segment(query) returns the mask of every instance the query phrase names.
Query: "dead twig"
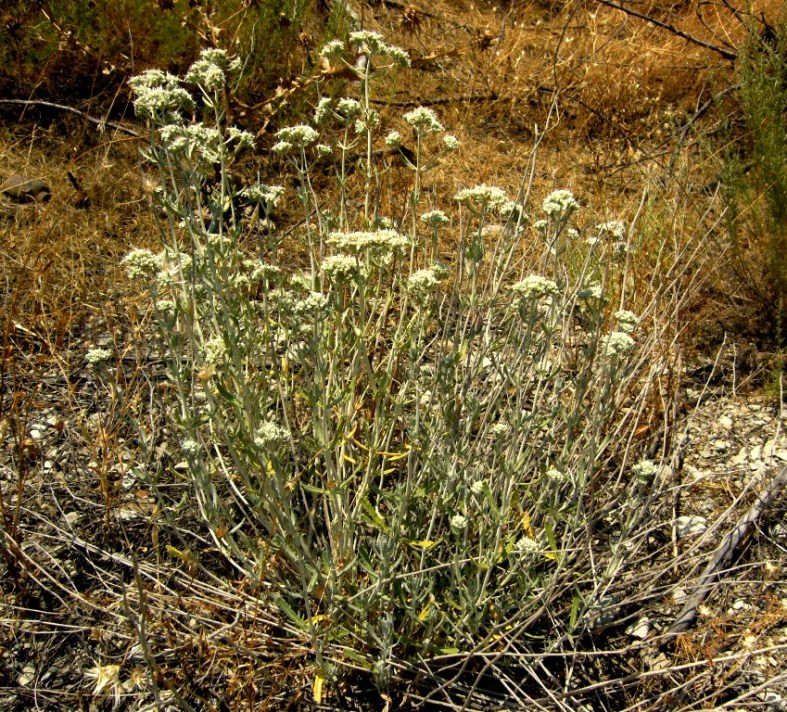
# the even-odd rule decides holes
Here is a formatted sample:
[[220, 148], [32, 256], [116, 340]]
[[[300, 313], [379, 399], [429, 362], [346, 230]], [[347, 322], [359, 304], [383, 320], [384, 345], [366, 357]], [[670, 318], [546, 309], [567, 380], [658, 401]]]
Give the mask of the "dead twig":
[[780, 492], [787, 483], [787, 467], [784, 467], [746, 513], [724, 539], [701, 576], [699, 586], [686, 602], [683, 609], [675, 622], [665, 634], [667, 639], [685, 631], [692, 626], [698, 615], [698, 607], [707, 596], [712, 584], [728, 561], [732, 557], [741, 541], [747, 536], [751, 528], [755, 524], [771, 502]]
[[665, 30], [691, 43], [717, 53], [725, 59], [732, 61], [737, 59], [737, 53], [719, 46], [708, 43], [683, 31], [671, 24], [664, 22], [646, 14], [642, 13], [610, 0], [595, 0], [600, 4], [619, 10], [630, 16], [643, 20], [655, 26]]
[[140, 134], [132, 129], [117, 123], [95, 118], [76, 108], [66, 105], [39, 100], [9, 99], [0, 99], [0, 104], [10, 104], [26, 106], [39, 106], [75, 114], [84, 118], [88, 121], [101, 127], [108, 126], [118, 131], [140, 139]]

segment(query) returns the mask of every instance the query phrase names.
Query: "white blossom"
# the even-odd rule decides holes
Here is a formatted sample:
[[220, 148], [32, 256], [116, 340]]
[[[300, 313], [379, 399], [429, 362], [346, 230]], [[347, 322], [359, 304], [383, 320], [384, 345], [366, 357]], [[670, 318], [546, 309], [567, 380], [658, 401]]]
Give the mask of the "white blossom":
[[96, 365], [108, 361], [113, 358], [113, 354], [110, 350], [103, 348], [95, 348], [87, 351], [85, 358], [86, 362], [90, 365]]
[[537, 554], [540, 552], [541, 548], [538, 542], [534, 539], [527, 536], [522, 536], [516, 543], [516, 550], [525, 555], [532, 556]]
[[444, 127], [439, 121], [434, 111], [425, 107], [418, 107], [403, 115], [404, 121], [419, 131], [426, 133], [443, 131]]
[[377, 253], [392, 253], [400, 251], [409, 245], [408, 238], [395, 230], [391, 229], [381, 229], [376, 231], [338, 232], [329, 233], [328, 243], [334, 245], [347, 252], [358, 254], [365, 251], [371, 251]]
[[421, 220], [428, 226], [434, 229], [438, 229], [446, 226], [451, 222], [444, 212], [440, 210], [433, 210], [421, 215]]
[[416, 271], [409, 276], [407, 283], [407, 289], [419, 295], [424, 295], [432, 291], [438, 285], [440, 280], [436, 274], [434, 268], [427, 268]]
[[467, 527], [468, 523], [468, 518], [460, 514], [454, 514], [450, 519], [450, 526], [457, 530], [463, 530]]
[[531, 275], [511, 286], [512, 291], [526, 298], [535, 300], [547, 296], [556, 296], [560, 293], [557, 284], [553, 281], [540, 275]]
[[628, 333], [634, 332], [639, 323], [639, 318], [632, 312], [628, 310], [621, 310], [614, 313], [618, 324], [619, 330]]
[[651, 482], [655, 476], [659, 473], [660, 468], [649, 459], [643, 459], [632, 466], [631, 470], [636, 477], [644, 482]]
[[501, 189], [497, 187], [482, 184], [471, 188], [460, 190], [454, 198], [461, 203], [471, 206], [475, 205], [483, 209], [492, 209], [496, 207], [501, 206], [507, 202], [507, 198], [505, 192]]
[[459, 140], [453, 135], [449, 134], [442, 137], [442, 146], [445, 151], [452, 152], [458, 149], [460, 144]]
[[254, 437], [254, 442], [257, 447], [267, 450], [277, 448], [283, 446], [289, 441], [291, 436], [289, 431], [272, 421], [266, 421], [257, 428]]
[[327, 276], [330, 281], [335, 283], [350, 281], [358, 270], [358, 265], [356, 259], [348, 255], [333, 255], [325, 258], [321, 264], [321, 271]]
[[401, 134], [397, 131], [393, 130], [388, 133], [384, 139], [384, 143], [391, 148], [398, 148], [401, 144]]
[[131, 279], [137, 279], [149, 277], [159, 269], [159, 258], [148, 249], [140, 248], [131, 251], [123, 258], [121, 262], [125, 267], [128, 274]]
[[547, 196], [543, 203], [543, 209], [546, 214], [551, 217], [566, 217], [579, 207], [579, 205], [570, 191], [566, 190], [556, 190]]
[[276, 135], [280, 142], [286, 142], [298, 148], [306, 147], [317, 141], [319, 135], [316, 130], [306, 124], [296, 125], [297, 126], [287, 127], [279, 130]]
[[614, 357], [618, 357], [629, 353], [634, 347], [635, 343], [631, 336], [622, 331], [615, 331], [608, 335], [604, 344], [604, 352], [607, 356]]

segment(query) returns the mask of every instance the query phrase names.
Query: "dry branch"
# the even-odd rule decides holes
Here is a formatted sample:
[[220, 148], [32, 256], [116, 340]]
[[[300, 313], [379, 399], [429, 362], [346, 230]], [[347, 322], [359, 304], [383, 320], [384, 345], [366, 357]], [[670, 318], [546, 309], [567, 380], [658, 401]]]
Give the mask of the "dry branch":
[[737, 59], [737, 53], [722, 47], [708, 43], [683, 31], [671, 24], [666, 23], [651, 16], [637, 11], [620, 4], [607, 0], [596, 0], [598, 3], [614, 9], [619, 10], [630, 16], [643, 20], [655, 26], [665, 30], [691, 43], [717, 53], [727, 60], [734, 61]]
[[787, 466], [772, 481], [767, 489], [759, 496], [754, 504], [726, 536], [701, 576], [699, 585], [695, 591], [689, 598], [675, 622], [664, 635], [668, 638], [683, 632], [692, 626], [698, 615], [698, 607], [707, 596], [714, 581], [735, 552], [738, 546], [769, 505], [787, 483]]
[[134, 130], [117, 123], [95, 118], [76, 108], [66, 105], [39, 100], [9, 99], [0, 99], [0, 104], [10, 104], [27, 106], [39, 106], [75, 114], [84, 118], [88, 121], [101, 127], [108, 126], [128, 135], [139, 138], [140, 134]]

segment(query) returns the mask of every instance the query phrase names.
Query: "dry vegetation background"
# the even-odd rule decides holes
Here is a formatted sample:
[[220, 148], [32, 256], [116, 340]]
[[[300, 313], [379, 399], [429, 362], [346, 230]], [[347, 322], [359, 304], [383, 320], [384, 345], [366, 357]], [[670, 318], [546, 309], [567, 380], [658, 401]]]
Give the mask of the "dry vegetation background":
[[[752, 391], [773, 383], [780, 370], [783, 285], [768, 269], [775, 256], [755, 224], [742, 221], [736, 243], [725, 229], [720, 184], [730, 152], [746, 163], [747, 130], [736, 88], [740, 81], [739, 53], [753, 37], [765, 36], [785, 22], [781, 0], [654, 3], [626, 3], [627, 8], [658, 22], [648, 22], [601, 1], [468, 2], [463, 0], [281, 3], [129, 0], [91, 3], [11, 2], [0, 7], [0, 180], [15, 174], [44, 179], [52, 189], [50, 202], [0, 206], [3, 359], [0, 374], [0, 432], [9, 449], [3, 472], [5, 551], [0, 709], [111, 709], [113, 697], [94, 696], [68, 662], [96, 660], [96, 649], [122, 656], [111, 640], [132, 640], [126, 620], [137, 594], [142, 625], [154, 626], [169, 659], [142, 651], [160, 690], [185, 691], [173, 709], [305, 709], [313, 689], [307, 650], [283, 643], [282, 624], [250, 609], [253, 594], [228, 576], [198, 577], [177, 593], [172, 578], [190, 572], [189, 556], [155, 562], [156, 525], [140, 519], [120, 522], [113, 512], [148, 508], [142, 489], [128, 503], [120, 490], [123, 468], [140, 453], [127, 420], [165, 387], [156, 377], [156, 357], [141, 363], [135, 346], [147, 338], [150, 314], [118, 265], [130, 247], [158, 245], [159, 231], [149, 207], [153, 186], [138, 155], [146, 140], [145, 127], [134, 120], [126, 79], [150, 67], [183, 71], [205, 46], [221, 46], [248, 60], [245, 80], [228, 100], [234, 123], [257, 134], [257, 148], [242, 161], [242, 174], [288, 185], [280, 163], [269, 151], [276, 129], [312, 114], [319, 88], [323, 95], [353, 95], [354, 83], [319, 64], [321, 43], [350, 29], [353, 18], [409, 51], [413, 66], [377, 95], [384, 128], [402, 128], [401, 113], [417, 105], [431, 106], [463, 145], [459, 155], [433, 173], [435, 202], [446, 206], [459, 188], [488, 182], [513, 194], [532, 170], [535, 205], [554, 188], [569, 188], [597, 219], [636, 219], [655, 244], [665, 225], [681, 236], [714, 230], [708, 251], [685, 278], [690, 297], [679, 328], [687, 362], [715, 356], [722, 343], [736, 344], [738, 378]], [[33, 531], [29, 510], [56, 522], [59, 498], [50, 499], [48, 458], [29, 431], [49, 418], [57, 451], [83, 479], [80, 490], [61, 482], [75, 502], [104, 514], [79, 532], [48, 529], [51, 570], [26, 566], [35, 555], [21, 553], [23, 531]], [[688, 636], [674, 660], [676, 688], [689, 678], [709, 694], [695, 708], [712, 708], [727, 684], [699, 665], [712, 654]], [[91, 391], [83, 355], [93, 346], [111, 346], [117, 353], [122, 390]], [[629, 709], [696, 709], [666, 693], [671, 680], [654, 677], [625, 698]], [[9, 662], [21, 644], [37, 670], [52, 668], [36, 696], [21, 689], [19, 671]], [[71, 573], [64, 553], [52, 547], [59, 535], [107, 566]], [[239, 611], [257, 622], [252, 632], [227, 638], [216, 632]], [[379, 695], [364, 696], [348, 682], [344, 704], [390, 709]], [[26, 639], [21, 621], [33, 609], [48, 634]], [[656, 259], [644, 249], [634, 274], [649, 280]], [[284, 231], [296, 221], [293, 196], [276, 220]], [[633, 668], [618, 660], [597, 675], [624, 678]], [[160, 413], [149, 416], [148, 433], [165, 426]], [[407, 172], [392, 170], [388, 180], [406, 185]], [[124, 594], [132, 550], [140, 555]], [[181, 553], [180, 522], [168, 540]], [[735, 681], [734, 662], [721, 673]], [[119, 703], [135, 710], [131, 694]], [[204, 633], [189, 633], [195, 619]]]

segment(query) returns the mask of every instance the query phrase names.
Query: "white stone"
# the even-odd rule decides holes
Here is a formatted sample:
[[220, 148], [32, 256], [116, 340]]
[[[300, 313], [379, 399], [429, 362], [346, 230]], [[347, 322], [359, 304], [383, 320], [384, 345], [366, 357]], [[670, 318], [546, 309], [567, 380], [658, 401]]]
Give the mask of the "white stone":
[[734, 423], [733, 418], [727, 415], [724, 415], [719, 418], [719, 424], [722, 429], [729, 431], [733, 429]]
[[650, 631], [650, 620], [646, 617], [642, 617], [634, 624], [627, 629], [627, 633], [632, 637], [642, 640], [646, 639]]
[[707, 529], [706, 518], [699, 516], [689, 516], [685, 515], [677, 518], [675, 521], [676, 531], [679, 538], [698, 535], [704, 533]]

